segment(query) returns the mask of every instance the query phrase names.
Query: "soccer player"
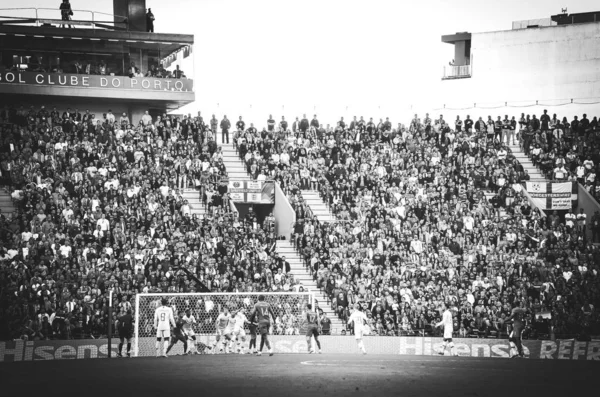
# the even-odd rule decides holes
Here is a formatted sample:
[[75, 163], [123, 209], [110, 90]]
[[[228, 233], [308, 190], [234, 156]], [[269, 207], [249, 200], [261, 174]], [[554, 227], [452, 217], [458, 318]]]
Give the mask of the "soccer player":
[[435, 327], [443, 326], [444, 328], [443, 343], [441, 351], [440, 350], [439, 355], [444, 355], [447, 347], [450, 347], [451, 354], [454, 356], [458, 356], [458, 354], [456, 353], [452, 338], [453, 330], [454, 329], [452, 312], [449, 304], [445, 303], [444, 305], [446, 309], [443, 314], [442, 321], [438, 322]]
[[510, 315], [505, 322], [512, 321], [513, 323], [513, 328], [509, 336], [510, 348], [510, 353], [509, 351], [510, 358], [514, 358], [518, 357], [523, 358], [524, 356], [521, 337], [525, 326], [525, 322], [524, 321], [526, 312], [527, 312], [522, 303], [515, 303]]
[[249, 322], [244, 312], [244, 309], [240, 309], [236, 314], [234, 318], [233, 336], [232, 340], [237, 343], [237, 352], [240, 354], [244, 354], [244, 344], [246, 340], [246, 333], [244, 328], [245, 324]]
[[[166, 351], [168, 348], [170, 336], [170, 328], [176, 326], [172, 308], [168, 306], [168, 300], [164, 298], [161, 301], [161, 306], [155, 310], [154, 321], [154, 326], [157, 330], [157, 338], [156, 347], [157, 357], [164, 356], [162, 357], [167, 357]], [[160, 354], [161, 347], [161, 341], [164, 342], [163, 346], [166, 353]]]
[[309, 354], [313, 353], [312, 344], [312, 337], [314, 336], [318, 349], [318, 353], [321, 354], [321, 346], [318, 336], [319, 338], [320, 319], [317, 313], [312, 310], [312, 305], [307, 303], [307, 310], [306, 314], [307, 324], [307, 329], [306, 336], [308, 352]]
[[249, 349], [248, 354], [257, 353], [256, 345], [257, 333], [257, 326], [258, 324], [254, 322], [249, 322], [250, 340], [249, 345]]
[[271, 322], [271, 318], [275, 319], [276, 318], [271, 307], [269, 303], [265, 302], [265, 296], [261, 294], [258, 298], [259, 301], [255, 304], [254, 308], [250, 316], [250, 321], [254, 321], [255, 317], [258, 321], [258, 330], [261, 335], [260, 349], [257, 355], [262, 355], [262, 351], [265, 344], [267, 345], [268, 351], [270, 356], [273, 356], [273, 353], [270, 342], [268, 339], [268, 335], [269, 329]]
[[184, 316], [182, 317], [183, 325], [183, 333], [188, 339], [192, 341], [188, 354], [199, 354], [196, 344], [196, 338], [195, 333], [193, 329], [193, 325], [197, 324], [195, 317], [191, 314], [191, 310], [187, 309]]
[[122, 351], [123, 345], [125, 340], [127, 340], [127, 357], [131, 357], [130, 353], [131, 347], [131, 341], [133, 330], [133, 323], [132, 310], [128, 309], [125, 314], [118, 318], [116, 326], [118, 331], [120, 340], [118, 353], [118, 357], [122, 357]]
[[[223, 337], [227, 340], [225, 342], [229, 341], [231, 338], [231, 331], [228, 327], [231, 317], [228, 307], [223, 307], [223, 311], [222, 311], [217, 318], [215, 326], [216, 326], [216, 337], [215, 341], [213, 345], [213, 354], [216, 354], [217, 350], [216, 348], [219, 343], [221, 343], [221, 337]], [[226, 342], [225, 344], [226, 348], [226, 354], [228, 351], [228, 347]], [[218, 350], [223, 352], [223, 346]]]
[[167, 349], [165, 355], [167, 355], [174, 345], [180, 340], [183, 344], [183, 350], [185, 355], [187, 348], [187, 337], [184, 332], [183, 328], [185, 324], [183, 317], [184, 313], [180, 312], [176, 321], [175, 326], [173, 330], [173, 336]]
[[362, 307], [357, 303], [355, 306], [355, 311], [351, 314], [347, 324], [353, 324], [355, 336], [357, 342], [358, 348], [362, 351], [363, 355], [367, 354], [362, 338], [365, 330], [365, 325], [368, 321], [366, 316], [362, 310]]

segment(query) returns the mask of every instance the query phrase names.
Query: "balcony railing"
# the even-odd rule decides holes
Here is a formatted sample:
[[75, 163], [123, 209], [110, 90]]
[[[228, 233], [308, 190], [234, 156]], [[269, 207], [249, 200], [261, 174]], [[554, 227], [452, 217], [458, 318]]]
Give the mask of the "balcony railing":
[[447, 79], [451, 79], [470, 78], [471, 76], [471, 65], [466, 65], [462, 66], [444, 66], [443, 80]]
[[[58, 26], [63, 25], [61, 14], [59, 8], [46, 8], [21, 7], [17, 8], [0, 8], [0, 24], [5, 25], [12, 25], [39, 26], [45, 25]], [[75, 19], [70, 21], [69, 25], [73, 25], [79, 28], [126, 30], [128, 27], [127, 17], [95, 11], [72, 9]]]

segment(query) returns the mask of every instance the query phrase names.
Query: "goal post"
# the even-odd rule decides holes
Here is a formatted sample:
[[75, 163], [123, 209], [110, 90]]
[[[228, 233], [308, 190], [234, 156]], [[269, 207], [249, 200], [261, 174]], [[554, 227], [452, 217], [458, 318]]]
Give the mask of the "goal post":
[[[223, 307], [227, 307], [234, 312], [241, 309], [245, 309], [248, 316], [261, 294], [265, 297], [265, 302], [270, 303], [276, 318], [271, 325], [270, 333], [276, 335], [302, 335], [305, 328], [305, 318], [304, 314], [308, 303], [315, 307], [315, 295], [311, 292], [294, 293], [267, 292], [263, 293], [157, 293], [137, 294], [135, 302], [134, 343], [134, 356], [155, 356], [156, 331], [154, 327], [154, 313], [163, 298], [167, 299], [174, 312], [175, 316], [189, 309], [197, 322], [194, 327], [197, 343], [212, 346], [216, 334], [215, 323], [217, 318]], [[173, 349], [173, 354], [181, 354], [184, 350], [179, 343]], [[246, 324], [247, 335], [249, 331]]]

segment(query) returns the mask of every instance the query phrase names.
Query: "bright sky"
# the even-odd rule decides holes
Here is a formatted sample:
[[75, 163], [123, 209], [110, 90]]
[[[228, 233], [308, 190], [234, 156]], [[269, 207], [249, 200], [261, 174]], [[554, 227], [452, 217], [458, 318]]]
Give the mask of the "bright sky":
[[[390, 0], [145, 0], [156, 16], [155, 31], [165, 33], [183, 33], [196, 35], [194, 49], [196, 102], [181, 110], [187, 113], [201, 110], [204, 115], [228, 113], [230, 119], [243, 115], [247, 122], [254, 121], [261, 128], [271, 112], [278, 120], [284, 114], [289, 120], [306, 113], [310, 116], [316, 112], [322, 121], [335, 123], [342, 116], [389, 117], [405, 123], [413, 112], [411, 106], [419, 107], [435, 96], [435, 89], [440, 84], [443, 68], [453, 57], [453, 46], [441, 42], [441, 35], [466, 31], [470, 33], [511, 29], [512, 21], [547, 18], [567, 7], [569, 13], [596, 11], [600, 8], [596, 2], [589, 0], [452, 0], [423, 0], [415, 2]], [[71, 0], [72, 8], [112, 13], [112, 0]], [[60, 0], [19, 0], [19, 7], [58, 7]]]

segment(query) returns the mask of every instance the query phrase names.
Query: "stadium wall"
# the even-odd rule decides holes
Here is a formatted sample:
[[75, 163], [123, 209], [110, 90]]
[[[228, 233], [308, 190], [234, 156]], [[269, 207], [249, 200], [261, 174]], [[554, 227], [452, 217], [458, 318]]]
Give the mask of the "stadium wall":
[[280, 187], [279, 183], [275, 183], [275, 203], [273, 211], [273, 214], [275, 218], [275, 227], [277, 236], [285, 236], [287, 240], [290, 238], [292, 231], [292, 225], [296, 220], [296, 215], [286, 196]]
[[590, 195], [590, 193], [586, 190], [582, 184], [578, 183], [578, 197], [577, 208], [575, 209], [575, 213], [579, 213], [580, 209], [583, 209], [585, 214], [587, 215], [586, 224], [586, 230], [587, 238], [590, 239], [592, 238], [592, 231], [589, 226], [596, 211], [600, 211], [600, 205], [596, 199]]
[[[480, 33], [472, 34], [472, 72], [470, 78], [441, 81], [440, 99], [442, 103], [434, 114], [443, 113], [450, 122], [460, 113], [462, 120], [467, 113], [473, 118], [501, 115], [518, 116], [522, 113], [540, 115], [544, 109], [569, 118], [586, 113], [590, 116], [595, 116], [599, 105], [592, 102], [600, 102], [600, 23], [580, 24]], [[461, 109], [455, 112], [443, 109], [443, 104], [448, 109]], [[571, 99], [578, 103], [570, 104]]]
[[[107, 340], [24, 341], [0, 342], [0, 362], [34, 361], [69, 359], [106, 358], [108, 353]], [[533, 359], [586, 360], [593, 361], [600, 360], [600, 341], [586, 342], [579, 342], [571, 340], [552, 341], [524, 340], [525, 357]], [[402, 337], [365, 337], [364, 341], [368, 354], [393, 355], [406, 355], [429, 356], [436, 355], [442, 344], [442, 338]], [[453, 339], [459, 356], [470, 357], [508, 358], [509, 345], [507, 340], [487, 339]], [[324, 353], [343, 354], [360, 354], [353, 336], [320, 336]], [[276, 335], [270, 337], [275, 353], [281, 354], [306, 353], [307, 348], [305, 337], [300, 335], [292, 336]], [[139, 346], [152, 346], [146, 351], [140, 351], [140, 356], [150, 357], [155, 355], [154, 343], [156, 338], [150, 338]], [[207, 344], [212, 344], [214, 336], [198, 335], [198, 340]], [[182, 354], [182, 346], [179, 342], [172, 350], [173, 354]], [[119, 343], [112, 343], [113, 357], [116, 353]]]

